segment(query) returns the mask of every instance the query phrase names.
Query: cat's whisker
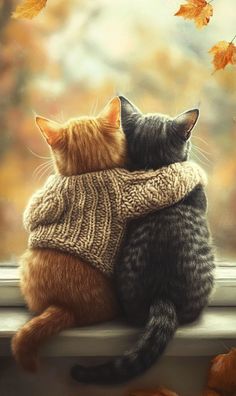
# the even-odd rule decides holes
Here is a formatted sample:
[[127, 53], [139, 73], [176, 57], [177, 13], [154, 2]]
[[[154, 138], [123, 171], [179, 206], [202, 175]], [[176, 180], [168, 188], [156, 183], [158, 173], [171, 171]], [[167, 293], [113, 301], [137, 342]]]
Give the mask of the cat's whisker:
[[195, 147], [192, 147], [192, 149], [195, 149], [197, 153], [203, 157], [209, 164], [212, 164], [213, 163], [208, 157]]
[[64, 121], [65, 119], [63, 110], [61, 110], [59, 115], [58, 118], [58, 122], [60, 123], [64, 123]]
[[[209, 161], [210, 161], [208, 157], [203, 154], [204, 152], [200, 147], [192, 143], [191, 148], [192, 149], [193, 149], [200, 154], [206, 159]], [[207, 151], [206, 154], [208, 154]]]
[[50, 156], [46, 157], [38, 155], [38, 154], [33, 151], [28, 147], [27, 146], [27, 150], [36, 157], [42, 159], [49, 159], [52, 157]]
[[40, 181], [44, 176], [48, 176], [47, 177], [53, 173], [53, 168], [48, 168], [44, 170], [44, 173], [43, 171], [38, 179]]
[[196, 148], [200, 151], [201, 151], [206, 154], [211, 155], [212, 155], [212, 153], [203, 149], [202, 147], [197, 146], [197, 145], [192, 143], [192, 146]]
[[40, 165], [40, 166], [36, 168], [36, 171], [34, 171], [33, 176], [34, 179], [37, 179], [40, 175], [43, 172], [47, 169], [48, 169], [53, 166], [53, 162], [51, 161], [46, 163]]
[[94, 116], [96, 114], [98, 103], [99, 99], [98, 101], [98, 97], [97, 97], [92, 106], [90, 112], [91, 116]]
[[43, 174], [45, 173], [45, 175], [50, 168], [46, 168], [48, 169], [43, 170], [43, 172], [37, 175], [37, 178], [35, 178], [35, 181], [38, 182], [41, 180]]
[[191, 151], [191, 155], [197, 159], [197, 161], [198, 161], [205, 166], [209, 166], [210, 165], [197, 156], [197, 154], [193, 151]]
[[206, 154], [211, 156], [212, 154], [212, 152], [207, 151], [198, 146], [195, 145], [196, 148], [200, 151]]
[[43, 166], [52, 162], [52, 157], [51, 159], [44, 162], [36, 167], [36, 169], [37, 169]]
[[192, 149], [191, 154], [191, 156], [195, 157], [198, 161], [205, 165], [209, 165], [207, 163], [200, 158], [199, 157]]
[[194, 139], [198, 139], [208, 146], [210, 146], [210, 144], [206, 141], [200, 137], [195, 135], [194, 136], [193, 134], [192, 139], [196, 138]]
[[37, 166], [32, 175], [34, 178], [37, 174], [38, 173], [48, 165], [52, 163], [52, 161], [47, 161], [43, 163], [38, 166]]
[[43, 170], [43, 171], [40, 175], [37, 180], [39, 182], [43, 177], [47, 175], [48, 176], [52, 173], [53, 169], [52, 165], [49, 166], [49, 167]]
[[37, 175], [40, 171], [42, 169], [46, 167], [47, 164], [48, 166], [48, 161], [47, 163], [39, 164], [41, 165], [37, 166], [32, 175], [33, 178], [37, 177]]

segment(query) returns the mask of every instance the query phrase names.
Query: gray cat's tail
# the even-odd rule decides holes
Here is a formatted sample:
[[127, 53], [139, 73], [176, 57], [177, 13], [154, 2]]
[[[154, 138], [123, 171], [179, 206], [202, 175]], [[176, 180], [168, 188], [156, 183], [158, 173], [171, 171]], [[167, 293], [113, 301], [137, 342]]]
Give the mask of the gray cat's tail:
[[148, 321], [140, 338], [134, 348], [124, 353], [124, 355], [104, 364], [91, 367], [85, 367], [78, 365], [74, 366], [71, 371], [72, 377], [79, 382], [85, 383], [112, 384], [125, 382], [141, 374], [153, 365], [164, 351], [168, 343], [173, 336], [178, 325], [175, 307], [171, 302], [164, 300], [159, 300], [152, 304], [150, 308]]

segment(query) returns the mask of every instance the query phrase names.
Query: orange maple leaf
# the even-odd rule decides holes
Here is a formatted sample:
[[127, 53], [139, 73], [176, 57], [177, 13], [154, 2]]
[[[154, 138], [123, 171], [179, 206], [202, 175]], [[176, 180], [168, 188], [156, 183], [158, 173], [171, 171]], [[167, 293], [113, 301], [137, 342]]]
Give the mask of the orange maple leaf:
[[236, 46], [231, 42], [224, 41], [220, 41], [212, 47], [208, 52], [214, 56], [212, 62], [214, 66], [216, 71], [220, 69], [224, 69], [226, 65], [231, 64], [236, 64]]
[[46, 6], [47, 0], [24, 0], [22, 4], [18, 5], [15, 11], [12, 15], [12, 17], [17, 19], [22, 18], [32, 19], [34, 17]]
[[195, 23], [197, 28], [201, 28], [209, 23], [210, 17], [212, 17], [213, 13], [213, 8], [211, 4], [205, 0], [186, 0], [188, 4], [182, 4], [179, 9], [175, 14], [175, 16], [182, 16], [186, 19], [193, 19]]

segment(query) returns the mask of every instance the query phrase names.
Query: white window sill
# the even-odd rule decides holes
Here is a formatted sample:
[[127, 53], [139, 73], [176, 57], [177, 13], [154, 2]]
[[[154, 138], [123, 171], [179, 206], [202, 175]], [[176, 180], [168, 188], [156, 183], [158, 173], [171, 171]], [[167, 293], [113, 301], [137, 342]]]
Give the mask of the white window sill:
[[[169, 345], [166, 352], [166, 356], [212, 356], [218, 353], [225, 353], [227, 349], [236, 345], [236, 265], [224, 266], [221, 262], [221, 266], [217, 267], [215, 276], [216, 280], [216, 286], [209, 305], [203, 316], [199, 321], [188, 326], [183, 327], [178, 330], [173, 340]], [[63, 332], [58, 336], [53, 338], [42, 350], [43, 355], [54, 357], [57, 356], [105, 357], [119, 355], [125, 350], [134, 344], [140, 329], [130, 327], [121, 321], [106, 323], [96, 326], [72, 329]], [[24, 301], [20, 293], [19, 284], [19, 269], [15, 267], [6, 267], [0, 266], [0, 348], [2, 356], [7, 356], [11, 354], [10, 349], [10, 340], [14, 333], [29, 319], [30, 315], [24, 307]]]
[[[139, 329], [128, 326], [124, 323], [115, 321], [94, 326], [72, 329], [64, 331], [58, 336], [53, 338], [42, 350], [43, 355], [52, 357], [57, 356], [104, 357], [115, 356], [119, 355], [133, 345], [140, 331]], [[207, 308], [201, 319], [195, 323], [183, 327], [178, 330], [174, 338], [170, 343], [165, 354], [167, 356], [212, 356], [219, 353], [225, 353], [228, 348], [235, 346], [236, 342], [236, 308], [211, 307]], [[21, 326], [29, 319], [30, 315], [24, 308], [0, 308], [0, 344], [1, 356], [6, 356], [10, 355], [10, 339]]]

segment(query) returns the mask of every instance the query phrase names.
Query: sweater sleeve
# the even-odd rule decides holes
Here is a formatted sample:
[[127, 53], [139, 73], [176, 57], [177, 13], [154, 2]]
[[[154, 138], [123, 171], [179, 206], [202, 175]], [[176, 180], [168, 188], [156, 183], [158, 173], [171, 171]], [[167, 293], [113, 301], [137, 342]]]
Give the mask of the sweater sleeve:
[[59, 185], [60, 183], [55, 176], [50, 176], [43, 187], [34, 194], [31, 198], [24, 212], [23, 217], [23, 222], [25, 229], [29, 232], [33, 230], [40, 225], [50, 224], [60, 219], [60, 217], [65, 209], [65, 201], [62, 196]]
[[196, 164], [192, 162], [185, 162], [181, 163], [176, 163], [162, 168], [155, 171], [141, 172], [135, 172], [129, 173], [129, 176], [126, 175], [122, 196], [121, 207], [121, 214], [122, 218], [129, 219], [141, 216], [164, 207], [173, 205], [182, 199], [193, 190], [197, 184], [201, 184], [206, 185], [207, 179], [204, 171]]

